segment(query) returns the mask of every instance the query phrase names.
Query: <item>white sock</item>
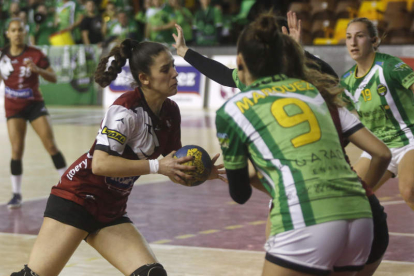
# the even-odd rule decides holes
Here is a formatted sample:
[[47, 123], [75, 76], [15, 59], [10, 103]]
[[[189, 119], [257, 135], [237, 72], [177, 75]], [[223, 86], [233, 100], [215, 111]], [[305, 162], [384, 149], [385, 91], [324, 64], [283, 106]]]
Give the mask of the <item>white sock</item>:
[[12, 189], [13, 193], [21, 194], [21, 189], [22, 175], [11, 175]]
[[64, 167], [56, 170], [58, 171], [58, 172], [61, 177], [65, 172], [67, 169], [68, 168]]

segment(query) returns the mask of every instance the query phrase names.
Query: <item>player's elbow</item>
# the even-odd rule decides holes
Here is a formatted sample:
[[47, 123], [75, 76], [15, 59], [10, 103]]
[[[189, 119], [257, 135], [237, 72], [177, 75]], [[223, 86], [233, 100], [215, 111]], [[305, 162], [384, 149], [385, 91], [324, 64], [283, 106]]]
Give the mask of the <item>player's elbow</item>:
[[250, 185], [243, 189], [230, 189], [230, 193], [231, 197], [235, 202], [239, 204], [243, 204], [247, 202], [250, 199], [252, 192], [251, 186]]
[[105, 175], [103, 174], [105, 170], [103, 165], [102, 164], [101, 160], [98, 159], [100, 158], [96, 158], [94, 157], [92, 161], [92, 173], [95, 175], [101, 176]]

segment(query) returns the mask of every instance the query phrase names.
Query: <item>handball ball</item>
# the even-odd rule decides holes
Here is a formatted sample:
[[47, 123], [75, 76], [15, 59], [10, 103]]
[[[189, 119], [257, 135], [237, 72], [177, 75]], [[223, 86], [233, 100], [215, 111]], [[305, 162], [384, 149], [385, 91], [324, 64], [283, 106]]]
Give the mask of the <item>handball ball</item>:
[[197, 186], [203, 183], [207, 180], [210, 175], [213, 165], [210, 157], [208, 153], [202, 148], [198, 146], [194, 145], [188, 145], [181, 148], [174, 154], [174, 158], [179, 158], [187, 156], [194, 156], [194, 160], [182, 163], [184, 165], [197, 167], [195, 171], [186, 171], [186, 174], [191, 175], [195, 178], [192, 180], [185, 180], [187, 186]]

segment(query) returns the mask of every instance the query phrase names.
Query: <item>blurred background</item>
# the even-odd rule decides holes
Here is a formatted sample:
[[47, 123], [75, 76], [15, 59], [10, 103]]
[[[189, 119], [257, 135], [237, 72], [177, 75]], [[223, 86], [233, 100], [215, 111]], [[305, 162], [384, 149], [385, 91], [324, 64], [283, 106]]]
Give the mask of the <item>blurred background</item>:
[[[47, 105], [88, 105], [109, 106], [119, 94], [129, 89], [128, 85], [132, 80], [126, 68], [121, 77], [107, 89], [103, 90], [93, 84], [93, 74], [100, 57], [107, 54], [112, 47], [128, 37], [139, 41], [150, 40], [171, 45], [174, 41], [172, 35], [175, 30], [174, 23], [182, 25], [187, 44], [201, 53], [211, 58], [218, 59], [230, 67], [235, 66], [236, 43], [239, 34], [246, 24], [252, 21], [261, 11], [273, 9], [275, 14], [285, 16], [288, 10], [294, 11], [302, 21], [302, 43], [308, 51], [320, 57], [329, 63], [340, 76], [354, 64], [348, 56], [344, 45], [346, 27], [350, 19], [357, 17], [367, 17], [375, 22], [382, 38], [381, 51], [400, 57], [413, 68], [414, 51], [410, 45], [414, 44], [414, 0], [382, 0], [378, 1], [346, 0], [302, 0], [298, 1], [278, 0], [23, 0], [0, 0], [0, 48], [8, 43], [4, 33], [9, 18], [19, 17], [26, 22], [27, 43], [40, 48], [49, 57], [52, 66], [58, 76], [58, 84], [48, 84], [41, 79], [41, 89]], [[175, 99], [181, 107], [206, 107], [212, 109], [218, 108], [228, 97], [233, 95], [237, 90], [219, 86], [211, 81], [205, 81], [199, 72], [184, 62], [179, 63], [180, 83], [179, 92]]]

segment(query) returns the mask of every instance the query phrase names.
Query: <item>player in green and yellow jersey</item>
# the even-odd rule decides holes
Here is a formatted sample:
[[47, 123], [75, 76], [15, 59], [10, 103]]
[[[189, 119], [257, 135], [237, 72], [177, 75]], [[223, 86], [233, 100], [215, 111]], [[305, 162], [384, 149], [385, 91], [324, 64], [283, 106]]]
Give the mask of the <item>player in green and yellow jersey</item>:
[[[263, 271], [263, 276], [278, 275], [294, 276], [299, 275], [327, 275], [336, 270], [343, 271], [341, 275], [354, 275], [354, 271], [362, 269], [368, 257], [372, 240], [372, 223], [370, 207], [360, 182], [345, 160], [337, 133], [326, 103], [316, 87], [307, 82], [281, 74], [285, 58], [289, 56], [292, 68], [298, 72], [297, 76], [305, 76], [303, 51], [291, 38], [279, 32], [275, 17], [271, 15], [262, 15], [243, 31], [239, 39], [237, 60], [239, 80], [248, 86], [229, 100], [217, 112], [216, 123], [217, 133], [223, 153], [224, 164], [227, 171], [231, 196], [237, 203], [243, 203], [248, 200], [251, 194], [251, 182], [260, 182], [273, 198], [273, 207], [270, 214], [271, 226], [271, 234], [265, 246], [267, 252], [265, 265]], [[258, 172], [257, 176], [249, 178], [248, 167], [249, 158], [255, 166]], [[286, 51], [284, 47], [288, 42], [296, 47]]]
[[[376, 27], [367, 18], [357, 18], [348, 23], [346, 43], [350, 56], [356, 61], [355, 65], [342, 76], [341, 84], [345, 88], [344, 97], [349, 103], [349, 109], [358, 112], [362, 123], [369, 129], [390, 148], [393, 156], [387, 171], [379, 183], [373, 189], [377, 189], [386, 181], [393, 176], [398, 175], [401, 195], [408, 205], [414, 210], [414, 118], [414, 71], [399, 58], [376, 51], [380, 41]], [[363, 180], [369, 168], [371, 156], [364, 151], [354, 168]]]

